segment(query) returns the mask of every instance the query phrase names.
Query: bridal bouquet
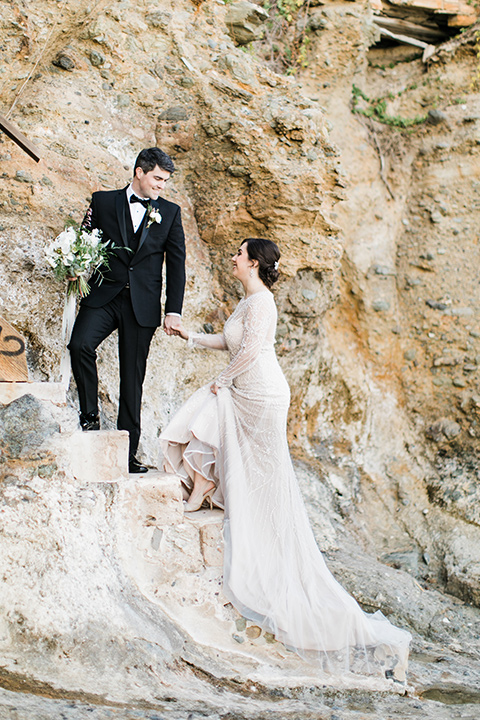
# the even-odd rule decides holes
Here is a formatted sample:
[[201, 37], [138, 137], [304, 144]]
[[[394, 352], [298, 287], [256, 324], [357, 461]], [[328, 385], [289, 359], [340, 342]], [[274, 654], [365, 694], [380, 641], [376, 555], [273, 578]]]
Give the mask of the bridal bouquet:
[[47, 262], [52, 268], [57, 278], [61, 280], [73, 278], [68, 284], [67, 295], [84, 297], [90, 293], [90, 287], [86, 279], [92, 272], [99, 269], [102, 265], [108, 268], [109, 250], [106, 244], [101, 242], [101, 231], [97, 229], [89, 231], [82, 229], [76, 229], [70, 225], [49, 244], [45, 251]]
[[84, 297], [90, 293], [90, 287], [86, 279], [95, 270], [99, 271], [100, 266], [109, 267], [109, 255], [112, 248], [102, 241], [102, 234], [100, 230], [76, 229], [71, 225], [58, 235], [45, 249], [46, 260], [59, 280], [69, 280], [63, 313], [62, 324], [62, 342], [64, 346], [60, 369], [61, 381], [67, 389], [70, 378], [70, 365], [67, 344], [71, 334], [75, 318], [76, 300], [78, 296]]

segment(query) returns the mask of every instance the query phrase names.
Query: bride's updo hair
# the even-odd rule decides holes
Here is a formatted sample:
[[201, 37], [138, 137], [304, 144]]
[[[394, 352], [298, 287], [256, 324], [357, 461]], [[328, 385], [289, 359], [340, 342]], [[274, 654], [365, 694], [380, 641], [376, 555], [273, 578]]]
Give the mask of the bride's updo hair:
[[249, 259], [258, 261], [258, 269], [260, 278], [267, 288], [271, 288], [272, 286], [279, 278], [278, 265], [280, 257], [280, 252], [278, 247], [273, 241], [262, 238], [247, 238], [242, 242], [247, 244], [247, 251]]

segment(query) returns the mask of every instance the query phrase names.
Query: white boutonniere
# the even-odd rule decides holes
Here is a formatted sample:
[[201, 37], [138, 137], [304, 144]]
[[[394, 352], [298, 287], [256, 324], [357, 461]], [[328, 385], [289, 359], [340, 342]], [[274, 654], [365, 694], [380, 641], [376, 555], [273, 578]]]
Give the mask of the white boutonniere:
[[162, 217], [159, 211], [151, 205], [149, 204], [147, 208], [148, 219], [147, 226], [147, 230], [151, 224], [156, 223], [160, 224], [162, 221]]

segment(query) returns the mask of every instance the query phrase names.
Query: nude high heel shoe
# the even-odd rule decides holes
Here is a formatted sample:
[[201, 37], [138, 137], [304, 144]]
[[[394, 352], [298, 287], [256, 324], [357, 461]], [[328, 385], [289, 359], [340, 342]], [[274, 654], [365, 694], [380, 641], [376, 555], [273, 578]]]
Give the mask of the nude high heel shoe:
[[193, 512], [198, 511], [201, 507], [205, 500], [208, 500], [211, 509], [213, 508], [212, 497], [215, 491], [216, 487], [214, 486], [208, 490], [204, 491], [192, 492], [189, 498], [188, 502], [185, 503], [184, 508], [184, 512]]

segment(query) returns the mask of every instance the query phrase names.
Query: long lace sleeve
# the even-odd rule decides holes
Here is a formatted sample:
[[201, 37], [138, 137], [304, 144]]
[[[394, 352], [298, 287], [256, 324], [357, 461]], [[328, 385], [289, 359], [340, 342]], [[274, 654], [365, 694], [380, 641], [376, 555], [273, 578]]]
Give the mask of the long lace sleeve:
[[220, 387], [229, 386], [235, 377], [249, 370], [256, 362], [266, 338], [268, 332], [276, 318], [275, 304], [271, 295], [265, 292], [261, 292], [252, 296], [245, 313], [243, 335], [240, 347], [225, 370], [217, 377], [216, 384]]
[[210, 334], [189, 332], [188, 347], [206, 347], [212, 349], [223, 350], [227, 350], [226, 342], [223, 334]]

